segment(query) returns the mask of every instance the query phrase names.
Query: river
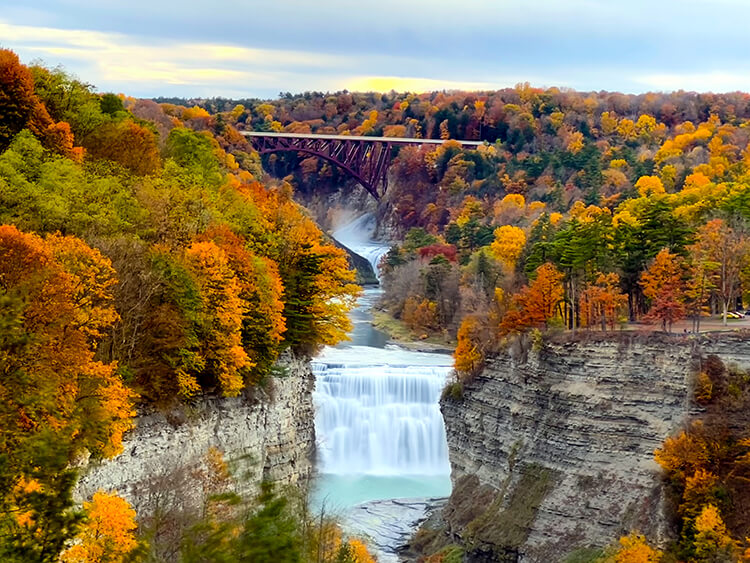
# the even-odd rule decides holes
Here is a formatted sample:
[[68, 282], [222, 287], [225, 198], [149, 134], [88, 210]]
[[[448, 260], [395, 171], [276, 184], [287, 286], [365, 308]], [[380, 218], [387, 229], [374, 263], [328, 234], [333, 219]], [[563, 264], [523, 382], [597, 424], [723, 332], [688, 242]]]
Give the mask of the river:
[[[453, 360], [448, 354], [412, 351], [388, 342], [387, 336], [372, 326], [371, 309], [381, 295], [380, 288], [366, 288], [351, 316], [353, 327], [349, 340], [325, 349], [313, 362], [316, 383], [313, 397], [316, 411], [315, 422], [318, 450], [318, 475], [313, 490], [312, 507], [340, 515], [353, 533], [364, 530], [373, 537], [379, 561], [395, 560], [390, 543], [402, 541], [423, 508], [422, 502], [397, 502], [392, 506], [413, 508], [392, 511], [387, 503], [371, 502], [392, 499], [423, 499], [449, 496], [451, 490], [450, 471], [444, 425], [438, 403], [441, 391], [452, 368]], [[334, 237], [375, 265], [389, 247], [371, 240], [373, 218], [365, 216], [334, 233]], [[385, 528], [378, 531], [378, 517]]]

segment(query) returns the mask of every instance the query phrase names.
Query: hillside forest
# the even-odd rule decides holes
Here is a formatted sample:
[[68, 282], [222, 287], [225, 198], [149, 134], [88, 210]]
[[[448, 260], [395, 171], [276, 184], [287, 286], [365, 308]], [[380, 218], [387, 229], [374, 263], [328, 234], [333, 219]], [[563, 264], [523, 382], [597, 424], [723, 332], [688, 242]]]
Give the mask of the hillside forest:
[[182, 120], [167, 114], [154, 102], [99, 93], [59, 69], [23, 65], [12, 51], [0, 49], [0, 558], [3, 562], [202, 561], [237, 560], [251, 555], [254, 561], [307, 561], [313, 552], [319, 561], [370, 562], [362, 544], [346, 542], [333, 524], [304, 522], [293, 502], [268, 489], [249, 505], [231, 496], [229, 468], [219, 452], [207, 452], [207, 474], [194, 485], [207, 491], [205, 515], [192, 515], [174, 541], [178, 547], [175, 557], [161, 558], [164, 545], [161, 528], [136, 530], [136, 515], [125, 499], [103, 490], [81, 507], [74, 506], [72, 492], [81, 460], [116, 457], [139, 405], [166, 409], [207, 396], [234, 397], [270, 385], [281, 353], [306, 354], [344, 338], [350, 324], [346, 314], [359, 291], [344, 252], [331, 244], [293, 198], [289, 184], [263, 182], [260, 161], [232, 126], [191, 127], [196, 111], [188, 108]]

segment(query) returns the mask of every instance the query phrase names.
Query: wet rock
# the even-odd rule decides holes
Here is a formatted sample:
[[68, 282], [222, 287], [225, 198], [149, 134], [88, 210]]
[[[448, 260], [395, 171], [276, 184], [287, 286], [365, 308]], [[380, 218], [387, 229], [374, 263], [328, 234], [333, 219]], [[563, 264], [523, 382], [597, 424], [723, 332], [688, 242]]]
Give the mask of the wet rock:
[[443, 507], [448, 500], [444, 498], [428, 498], [426, 499], [397, 499], [367, 502], [356, 506], [349, 510], [343, 517], [343, 523], [346, 530], [351, 535], [368, 539], [371, 553], [377, 557], [378, 563], [393, 563], [413, 560], [399, 555], [402, 550], [419, 526], [428, 516], [430, 512]]

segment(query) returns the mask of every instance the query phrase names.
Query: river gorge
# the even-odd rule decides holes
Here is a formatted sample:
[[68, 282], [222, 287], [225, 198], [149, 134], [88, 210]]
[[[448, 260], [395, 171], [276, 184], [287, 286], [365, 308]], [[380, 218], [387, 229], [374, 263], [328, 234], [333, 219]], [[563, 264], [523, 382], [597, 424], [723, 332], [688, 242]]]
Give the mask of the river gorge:
[[[203, 469], [208, 449], [217, 448], [249, 478], [238, 485], [240, 491], [252, 495], [262, 480], [293, 486], [311, 485], [311, 509], [338, 516], [346, 532], [367, 538], [379, 562], [398, 562], [400, 547], [407, 543], [431, 508], [439, 506], [441, 525], [430, 531], [436, 544], [461, 543], [469, 561], [563, 561], [562, 555], [583, 546], [602, 546], [635, 528], [663, 543], [675, 534], [668, 524], [668, 506], [653, 451], [696, 412], [691, 395], [694, 375], [709, 354], [745, 368], [750, 365], [750, 349], [742, 334], [690, 337], [620, 334], [535, 343], [527, 337], [489, 360], [484, 372], [464, 386], [462, 396], [439, 398], [452, 370], [452, 357], [444, 352], [413, 351], [390, 342], [387, 336], [373, 327], [371, 311], [382, 293], [378, 287], [367, 287], [351, 314], [351, 340], [324, 349], [311, 360], [286, 354], [279, 363], [285, 373], [268, 388], [231, 399], [208, 398], [175, 412], [142, 411], [120, 457], [89, 465], [80, 480], [76, 495], [85, 499], [98, 489], [117, 490], [145, 517], [164, 508], [165, 502], [198, 508], [202, 492], [191, 477]], [[376, 265], [388, 246], [370, 241], [373, 219], [364, 216], [336, 234], [338, 240]]]

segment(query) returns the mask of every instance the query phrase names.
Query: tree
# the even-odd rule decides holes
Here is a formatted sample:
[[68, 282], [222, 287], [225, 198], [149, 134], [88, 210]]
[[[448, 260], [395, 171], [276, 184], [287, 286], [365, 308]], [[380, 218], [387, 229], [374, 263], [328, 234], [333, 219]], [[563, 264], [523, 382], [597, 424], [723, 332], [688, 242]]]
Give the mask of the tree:
[[605, 559], [605, 563], [658, 563], [662, 557], [662, 552], [656, 550], [649, 546], [644, 536], [632, 532], [630, 535], [621, 537], [619, 541], [620, 547], [612, 556]]
[[7, 148], [14, 136], [23, 129], [27, 127], [29, 122], [40, 109], [40, 103], [34, 92], [34, 84], [32, 75], [28, 68], [21, 64], [17, 55], [8, 49], [0, 49], [0, 152]]
[[600, 323], [602, 330], [606, 330], [608, 324], [612, 331], [621, 312], [627, 303], [627, 296], [620, 291], [619, 276], [614, 273], [600, 273], [593, 284], [589, 285], [581, 294], [581, 303], [580, 308], [584, 322], [584, 326]]
[[506, 273], [513, 273], [519, 258], [526, 244], [526, 235], [522, 228], [505, 225], [497, 228], [494, 232], [495, 239], [490, 246], [492, 254], [503, 266]]
[[[97, 324], [82, 323], [77, 310], [78, 303], [84, 309], [92, 305], [77, 300], [98, 294], [104, 304], [109, 301], [107, 282], [99, 284], [88, 275], [87, 259], [92, 258], [105, 268], [106, 263], [98, 254], [78, 240], [56, 240], [51, 244], [35, 235], [23, 233], [11, 226], [0, 226], [0, 323], [4, 330], [0, 331], [0, 550], [4, 560], [54, 561], [63, 545], [73, 533], [80, 518], [72, 507], [71, 493], [76, 477], [69, 463], [84, 449], [96, 456], [112, 457], [122, 450], [122, 434], [132, 426], [134, 393], [123, 385], [114, 365], [94, 360], [95, 334], [114, 319], [105, 317]], [[60, 262], [55, 255], [55, 250], [60, 252]]]
[[475, 316], [468, 316], [463, 319], [459, 328], [457, 338], [457, 344], [454, 354], [456, 370], [470, 376], [474, 375], [481, 370], [485, 359], [483, 351], [484, 343], [481, 337], [483, 336], [479, 321]]
[[283, 336], [286, 329], [286, 321], [283, 315], [283, 286], [276, 263], [269, 259], [258, 256], [246, 249], [246, 242], [243, 237], [235, 234], [225, 225], [218, 225], [211, 228], [197, 239], [201, 241], [213, 241], [225, 253], [228, 263], [235, 275], [240, 287], [239, 297], [246, 303], [246, 309], [242, 319], [242, 344], [253, 365], [250, 369], [252, 374], [250, 382], [258, 382], [268, 375], [271, 367], [278, 357]]
[[138, 546], [135, 534], [137, 528], [135, 512], [126, 500], [117, 495], [98, 491], [93, 496], [92, 500], [83, 504], [86, 519], [73, 541], [73, 545], [62, 553], [60, 559], [61, 563], [124, 563], [130, 560], [129, 556]]
[[229, 397], [239, 395], [244, 385], [242, 369], [253, 367], [242, 345], [242, 336], [241, 332], [243, 315], [247, 309], [247, 304], [240, 296], [240, 285], [230, 266], [225, 253], [214, 242], [195, 242], [186, 250], [185, 257], [188, 269], [194, 274], [200, 291], [202, 307], [199, 323], [199, 338], [202, 357], [206, 359], [205, 371], [215, 379], [223, 395]]
[[545, 263], [537, 268], [534, 278], [530, 286], [524, 286], [518, 294], [514, 295], [512, 308], [503, 318], [500, 328], [502, 333], [516, 332], [524, 330], [529, 327], [547, 327], [550, 320], [559, 314], [559, 309], [565, 293], [562, 286], [563, 274], [550, 263]]
[[658, 253], [649, 267], [641, 276], [641, 284], [645, 297], [649, 299], [651, 303], [646, 319], [661, 321], [664, 332], [670, 332], [672, 323], [685, 317], [685, 285], [683, 281], [682, 261], [677, 255], [670, 253], [666, 248]]
[[697, 561], [702, 562], [725, 561], [734, 560], [733, 556], [736, 549], [736, 544], [729, 535], [723, 520], [716, 506], [708, 503], [695, 520], [695, 527], [696, 535], [694, 541], [694, 550]]
[[73, 137], [68, 123], [55, 123], [44, 105], [34, 91], [34, 81], [31, 71], [25, 66], [21, 64], [16, 54], [6, 49], [0, 49], [0, 152], [7, 148], [14, 136], [26, 127], [48, 148], [69, 157], [81, 156], [73, 150]]
[[150, 130], [130, 120], [126, 119], [121, 121], [111, 121], [103, 123], [84, 139], [83, 142], [89, 156], [98, 159], [107, 159], [118, 163], [135, 174], [141, 176], [157, 173], [161, 167], [161, 160], [156, 135]]
[[702, 265], [711, 280], [711, 283], [721, 300], [723, 313], [723, 322], [726, 327], [728, 310], [739, 292], [740, 275], [747, 262], [750, 245], [746, 236], [738, 230], [733, 229], [721, 219], [714, 219], [705, 224], [698, 230], [695, 244], [691, 248], [697, 262]]
[[73, 283], [73, 300], [75, 307], [76, 327], [86, 335], [91, 346], [103, 338], [105, 330], [120, 319], [114, 305], [113, 287], [117, 284], [117, 277], [110, 260], [78, 238], [71, 236], [64, 237], [56, 234], [48, 237], [46, 243], [56, 259], [70, 276]]

